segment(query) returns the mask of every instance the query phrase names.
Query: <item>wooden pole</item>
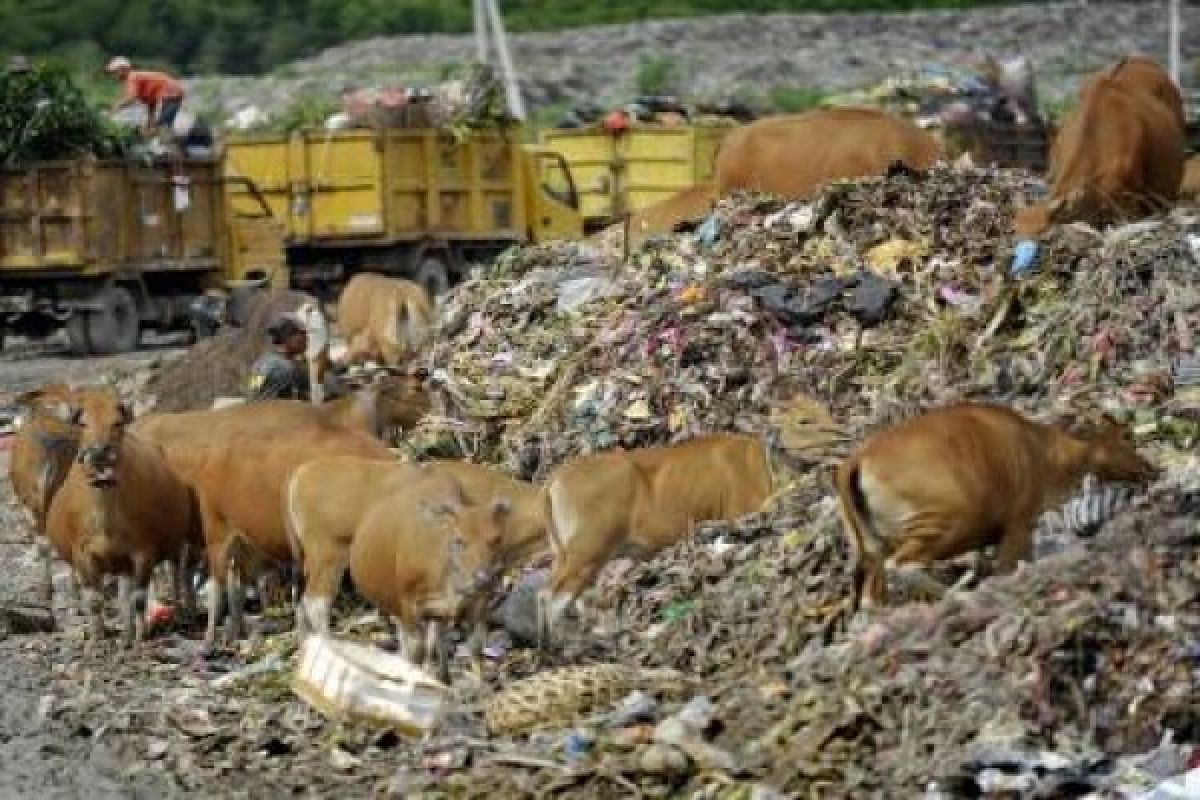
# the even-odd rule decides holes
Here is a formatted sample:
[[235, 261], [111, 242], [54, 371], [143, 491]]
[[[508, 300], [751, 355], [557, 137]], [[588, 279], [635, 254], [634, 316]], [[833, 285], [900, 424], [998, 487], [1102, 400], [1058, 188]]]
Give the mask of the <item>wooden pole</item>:
[[1169, 67], [1169, 72], [1172, 79], [1178, 86], [1182, 87], [1181, 75], [1180, 32], [1180, 0], [1168, 0], [1168, 31], [1169, 41], [1168, 45]]

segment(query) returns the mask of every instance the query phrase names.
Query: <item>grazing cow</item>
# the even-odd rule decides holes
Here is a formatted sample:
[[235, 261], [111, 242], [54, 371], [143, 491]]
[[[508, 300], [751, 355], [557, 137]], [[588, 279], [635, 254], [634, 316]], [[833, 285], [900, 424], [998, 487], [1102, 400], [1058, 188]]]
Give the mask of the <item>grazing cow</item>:
[[1154, 476], [1155, 468], [1138, 453], [1124, 428], [1107, 416], [1098, 427], [1074, 433], [1065, 426], [1038, 423], [1002, 406], [966, 403], [935, 410], [873, 435], [839, 467], [836, 480], [845, 534], [857, 557], [855, 604], [860, 604], [865, 592], [868, 603], [886, 603], [888, 564], [925, 563], [952, 558], [991, 545], [998, 545], [998, 567], [1006, 572], [1032, 556], [1032, 530], [1040, 514], [1063, 501], [1090, 472], [1102, 480], [1145, 482]]
[[629, 238], [628, 247], [633, 250], [651, 236], [672, 232], [682, 224], [702, 219], [710, 212], [718, 199], [713, 187], [706, 184], [691, 187], [655, 204], [636, 212], [630, 216], [628, 231]]
[[418, 283], [369, 273], [359, 273], [349, 280], [339, 298], [337, 310], [337, 322], [347, 346], [346, 361], [351, 364], [373, 360], [395, 368], [425, 345], [435, 323], [434, 305], [426, 290]]
[[716, 161], [716, 191], [719, 198], [739, 190], [758, 191], [796, 200], [809, 199], [830, 183], [840, 180], [884, 175], [897, 161], [910, 170], [923, 171], [944, 158], [944, 143], [902, 118], [878, 110], [861, 108], [831, 108], [797, 114], [764, 118], [734, 131], [722, 142]]
[[[94, 635], [101, 639], [105, 634], [97, 595], [105, 575], [118, 575], [123, 609], [124, 641], [129, 644], [143, 636], [143, 620], [135, 611], [137, 597], [143, 594], [156, 565], [164, 561], [185, 565], [190, 548], [199, 542], [196, 511], [191, 492], [173, 473], [157, 446], [126, 430], [132, 415], [113, 390], [86, 392], [73, 401], [70, 420], [81, 427], [76, 458], [52, 504], [46, 521], [48, 537], [56, 552], [74, 568], [83, 584], [92, 591], [90, 610]], [[176, 580], [177, 602], [184, 587]]]
[[[407, 657], [419, 664], [437, 656], [441, 679], [449, 680], [448, 661], [440, 628], [465, 620], [472, 622], [471, 649], [476, 670], [481, 674], [482, 630], [486, 601], [494, 584], [497, 547], [503, 539], [502, 525], [510, 509], [500, 502], [471, 506], [458, 482], [448, 475], [434, 472], [410, 482], [368, 509], [353, 536], [349, 565], [356, 589], [394, 621], [398, 640]], [[422, 628], [426, 642], [421, 646]]]
[[297, 609], [297, 629], [328, 630], [331, 604], [347, 567], [354, 536], [368, 510], [383, 499], [402, 491], [406, 485], [428, 476], [444, 476], [457, 482], [468, 505], [493, 507], [501, 540], [492, 544], [495, 561], [491, 568], [498, 574], [524, 562], [547, 545], [538, 488], [510, 477], [497, 470], [467, 462], [447, 461], [406, 464], [343, 456], [314, 459], [297, 468], [289, 479], [285, 496], [287, 525], [297, 563], [302, 563], [303, 598]]
[[602, 453], [579, 458], [555, 470], [543, 488], [546, 527], [556, 557], [548, 586], [539, 593], [539, 632], [544, 643], [560, 617], [584, 589], [591, 585], [604, 564], [621, 555], [647, 557], [680, 540], [698, 522], [733, 519], [759, 510], [771, 494], [771, 475], [764, 444], [755, 437], [727, 434], [704, 436], [674, 446]]
[[1170, 94], [1162, 84], [1151, 79], [1153, 70], [1162, 70], [1147, 59], [1129, 59], [1089, 79], [1082, 88], [1080, 101], [1062, 125], [1051, 152], [1049, 198], [1019, 211], [1013, 225], [1019, 238], [1034, 238], [1054, 225], [1083, 220], [1095, 226], [1136, 218], [1172, 207], [1177, 202], [1184, 171], [1184, 137], [1177, 97], [1164, 99], [1162, 94]]

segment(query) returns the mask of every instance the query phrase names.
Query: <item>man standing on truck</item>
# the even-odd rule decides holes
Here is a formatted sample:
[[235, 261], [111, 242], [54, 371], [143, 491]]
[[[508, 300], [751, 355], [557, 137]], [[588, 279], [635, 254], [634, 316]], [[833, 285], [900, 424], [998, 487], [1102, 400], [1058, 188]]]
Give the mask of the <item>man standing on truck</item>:
[[114, 104], [114, 112], [136, 103], [144, 105], [147, 111], [147, 118], [144, 130], [147, 135], [152, 134], [155, 128], [161, 127], [170, 130], [181, 107], [185, 93], [183, 85], [180, 81], [164, 72], [132, 69], [131, 61], [122, 56], [115, 56], [105, 66], [105, 73], [124, 83], [124, 95]]

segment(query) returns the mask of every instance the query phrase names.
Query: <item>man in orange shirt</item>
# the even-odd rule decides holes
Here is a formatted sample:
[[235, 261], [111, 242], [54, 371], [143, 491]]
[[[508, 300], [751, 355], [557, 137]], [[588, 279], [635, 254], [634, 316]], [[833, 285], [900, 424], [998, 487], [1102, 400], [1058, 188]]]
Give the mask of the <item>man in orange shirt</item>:
[[143, 70], [133, 70], [130, 61], [124, 57], [118, 56], [111, 59], [105, 67], [105, 72], [116, 79], [124, 82], [125, 91], [114, 107], [114, 111], [141, 102], [147, 109], [146, 133], [150, 135], [157, 126], [170, 129], [183, 101], [184, 87], [178, 80], [163, 72]]

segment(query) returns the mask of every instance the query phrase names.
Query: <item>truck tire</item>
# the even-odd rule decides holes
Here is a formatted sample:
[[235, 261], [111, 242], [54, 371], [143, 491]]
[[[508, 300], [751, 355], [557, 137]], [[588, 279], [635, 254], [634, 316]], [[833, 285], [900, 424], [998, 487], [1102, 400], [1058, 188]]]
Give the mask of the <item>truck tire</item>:
[[445, 261], [436, 256], [427, 255], [421, 261], [414, 275], [414, 281], [424, 287], [431, 297], [436, 297], [444, 293], [449, 289], [450, 283], [449, 271]]
[[137, 348], [140, 338], [140, 320], [136, 304], [132, 295], [127, 289], [119, 286], [110, 286], [98, 292], [94, 299], [99, 308], [81, 315], [86, 332], [86, 338], [89, 351], [94, 354], [107, 355], [129, 352]]

